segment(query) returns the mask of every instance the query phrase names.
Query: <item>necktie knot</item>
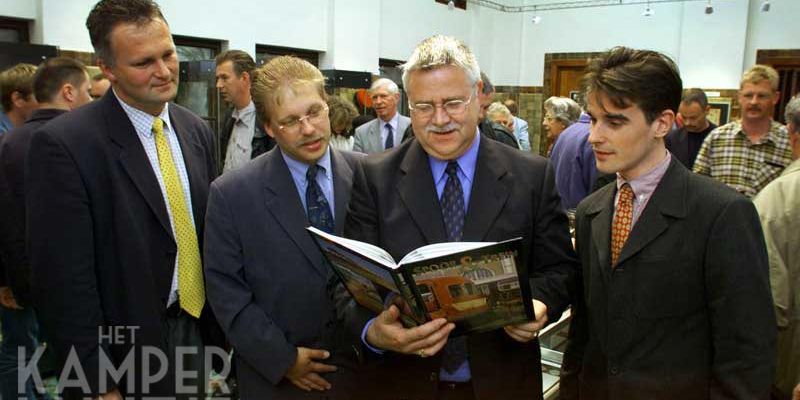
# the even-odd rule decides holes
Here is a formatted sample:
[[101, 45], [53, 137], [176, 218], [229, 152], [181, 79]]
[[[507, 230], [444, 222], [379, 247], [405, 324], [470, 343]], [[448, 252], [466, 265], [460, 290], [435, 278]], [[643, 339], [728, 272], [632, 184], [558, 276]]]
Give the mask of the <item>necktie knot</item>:
[[314, 164], [309, 166], [306, 173], [307, 182], [316, 181], [317, 172], [321, 169], [324, 170], [322, 167], [316, 164]]
[[153, 121], [152, 128], [152, 132], [157, 135], [159, 134], [163, 134], [163, 121], [160, 117], [156, 117]]
[[633, 200], [634, 194], [630, 184], [626, 183], [625, 182], [620, 189], [620, 193], [619, 202], [624, 202], [622, 201], [629, 202]]
[[457, 178], [458, 164], [456, 161], [450, 161], [447, 165], [445, 171], [449, 178]]
[[612, 268], [616, 266], [622, 249], [628, 238], [632, 226], [633, 212], [633, 202], [634, 194], [630, 184], [626, 183], [620, 187], [618, 200], [612, 224], [611, 251], [611, 264]]

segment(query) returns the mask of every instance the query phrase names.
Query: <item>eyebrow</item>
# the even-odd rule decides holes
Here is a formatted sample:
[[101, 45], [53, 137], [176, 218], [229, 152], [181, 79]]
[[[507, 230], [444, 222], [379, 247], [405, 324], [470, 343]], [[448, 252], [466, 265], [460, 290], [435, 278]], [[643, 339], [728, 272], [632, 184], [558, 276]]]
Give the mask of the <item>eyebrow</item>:
[[608, 119], [614, 120], [625, 121], [629, 121], [628, 117], [622, 114], [614, 113], [605, 113], [605, 117]]

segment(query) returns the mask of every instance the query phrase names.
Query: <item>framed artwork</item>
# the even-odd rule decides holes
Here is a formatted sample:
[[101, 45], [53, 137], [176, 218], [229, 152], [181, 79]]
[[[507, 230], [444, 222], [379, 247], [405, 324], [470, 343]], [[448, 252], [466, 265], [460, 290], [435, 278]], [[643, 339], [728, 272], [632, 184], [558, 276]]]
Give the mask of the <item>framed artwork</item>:
[[710, 112], [707, 116], [708, 120], [719, 126], [723, 125], [729, 122], [732, 103], [732, 98], [720, 97], [713, 97], [708, 99], [710, 108]]

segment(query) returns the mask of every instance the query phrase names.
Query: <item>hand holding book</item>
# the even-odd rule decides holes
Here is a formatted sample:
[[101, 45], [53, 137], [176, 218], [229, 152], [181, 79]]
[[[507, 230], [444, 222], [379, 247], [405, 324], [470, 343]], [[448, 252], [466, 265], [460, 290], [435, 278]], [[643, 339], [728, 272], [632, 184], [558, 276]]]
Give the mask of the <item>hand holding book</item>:
[[421, 325], [411, 328], [405, 328], [400, 321], [400, 310], [396, 305], [392, 305], [379, 314], [367, 331], [367, 342], [374, 347], [405, 354], [416, 354], [423, 357], [434, 355], [444, 347], [451, 331], [455, 328], [455, 324], [449, 323], [443, 318], [438, 318]]
[[534, 299], [532, 301], [536, 320], [515, 325], [508, 325], [503, 328], [509, 336], [518, 342], [525, 343], [537, 338], [540, 330], [546, 325], [548, 321], [546, 304], [538, 300]]

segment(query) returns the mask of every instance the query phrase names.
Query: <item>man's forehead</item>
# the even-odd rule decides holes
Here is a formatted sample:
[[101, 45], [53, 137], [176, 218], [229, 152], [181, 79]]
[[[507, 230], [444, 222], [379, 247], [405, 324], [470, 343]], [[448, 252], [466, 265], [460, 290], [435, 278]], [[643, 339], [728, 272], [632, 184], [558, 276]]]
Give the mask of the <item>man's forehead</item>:
[[601, 92], [593, 92], [588, 94], [587, 111], [590, 114], [596, 117], [603, 114], [617, 114], [629, 111], [635, 111], [638, 107], [638, 105], [627, 99], [623, 99], [624, 107], [621, 107], [605, 93]]
[[774, 92], [771, 86], [771, 83], [767, 80], [760, 80], [758, 81], [754, 81], [744, 82], [740, 88], [740, 92], [767, 92], [772, 93]]

